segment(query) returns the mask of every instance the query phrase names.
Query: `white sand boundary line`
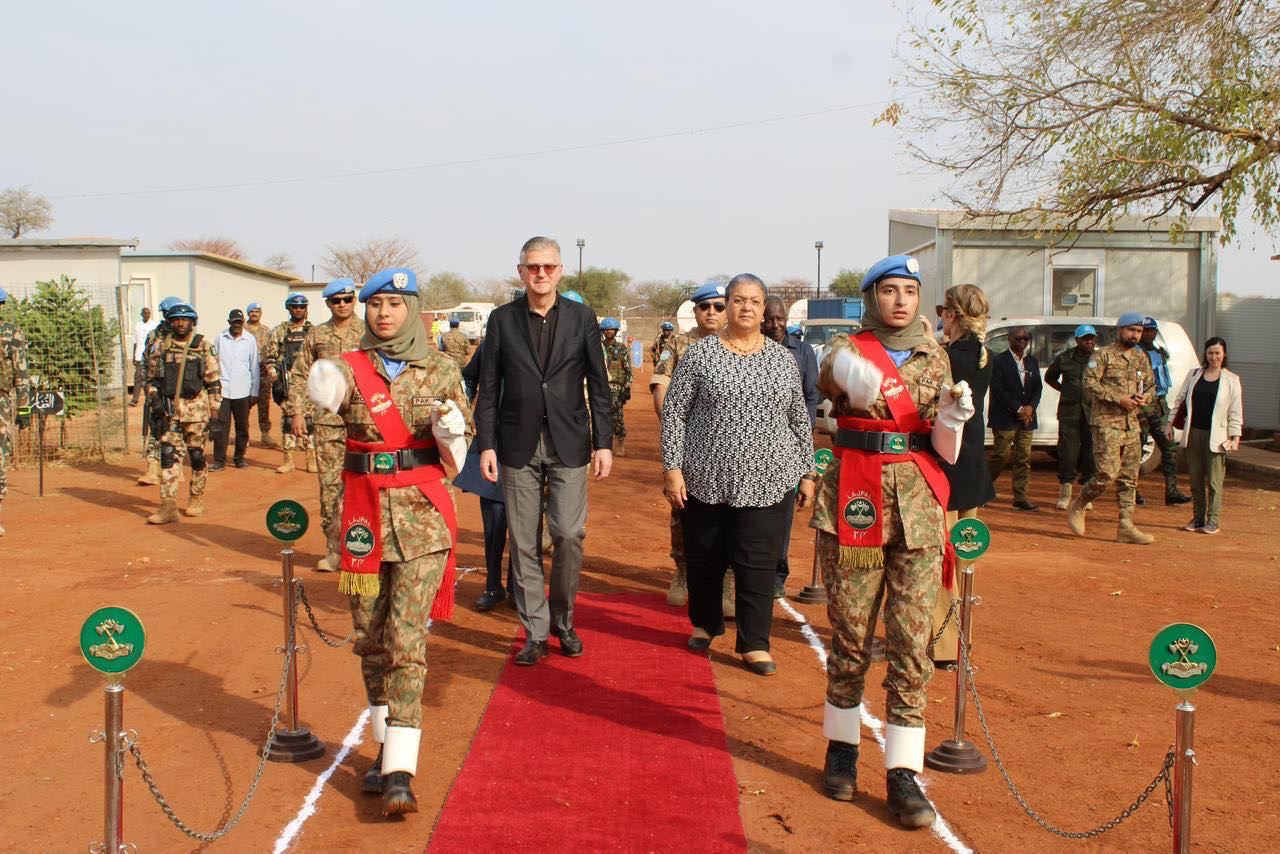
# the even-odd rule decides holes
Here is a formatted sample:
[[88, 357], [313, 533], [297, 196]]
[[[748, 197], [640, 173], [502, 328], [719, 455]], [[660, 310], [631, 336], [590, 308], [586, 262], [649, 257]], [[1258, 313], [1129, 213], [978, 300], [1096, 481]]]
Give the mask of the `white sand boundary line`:
[[[799, 624], [800, 631], [816, 654], [824, 670], [827, 663], [827, 653], [823, 642], [803, 615], [784, 599], [780, 599], [776, 602]], [[937, 805], [933, 804], [936, 815], [935, 821], [931, 827], [932, 831], [956, 854], [973, 854], [972, 849], [962, 842], [945, 821]], [[869, 711], [865, 703], [860, 706], [861, 721], [871, 732], [883, 753], [885, 745], [884, 736], [884, 724]], [[917, 778], [922, 790], [926, 789], [924, 779]]]

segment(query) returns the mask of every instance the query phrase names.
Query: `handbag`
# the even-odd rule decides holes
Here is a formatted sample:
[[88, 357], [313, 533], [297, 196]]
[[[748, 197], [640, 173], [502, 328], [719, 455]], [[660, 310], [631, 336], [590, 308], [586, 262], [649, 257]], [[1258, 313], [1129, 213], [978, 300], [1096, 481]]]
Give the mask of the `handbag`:
[[1185, 400], [1180, 403], [1178, 408], [1170, 423], [1173, 428], [1179, 430], [1184, 430], [1186, 425], [1187, 409]]

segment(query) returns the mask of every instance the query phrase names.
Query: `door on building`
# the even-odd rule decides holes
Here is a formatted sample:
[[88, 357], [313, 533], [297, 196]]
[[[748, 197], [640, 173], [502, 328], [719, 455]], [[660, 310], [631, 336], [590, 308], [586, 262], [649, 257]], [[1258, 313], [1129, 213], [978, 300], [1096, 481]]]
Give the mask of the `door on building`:
[[1055, 267], [1052, 272], [1052, 307], [1051, 312], [1053, 316], [1094, 316], [1100, 314], [1100, 308], [1096, 305], [1098, 272], [1097, 267]]

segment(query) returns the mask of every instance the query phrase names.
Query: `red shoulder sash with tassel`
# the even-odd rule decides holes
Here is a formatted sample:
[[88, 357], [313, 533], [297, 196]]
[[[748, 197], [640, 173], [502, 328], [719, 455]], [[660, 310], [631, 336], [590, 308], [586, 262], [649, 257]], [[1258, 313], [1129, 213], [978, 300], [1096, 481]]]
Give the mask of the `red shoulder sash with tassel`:
[[[381, 529], [380, 492], [387, 488], [417, 486], [443, 518], [449, 531], [451, 545], [444, 574], [431, 611], [432, 619], [449, 619], [452, 615], [454, 599], [453, 591], [456, 569], [453, 545], [457, 540], [457, 525], [454, 504], [443, 482], [446, 475], [444, 468], [438, 463], [386, 474], [343, 471], [344, 497], [342, 512], [342, 570], [338, 590], [343, 593], [369, 596], [378, 595], [383, 537]], [[435, 447], [434, 439], [415, 440], [394, 402], [387, 382], [375, 369], [371, 360], [377, 356], [372, 351], [355, 351], [341, 355], [351, 369], [356, 385], [384, 442], [368, 443], [347, 439], [346, 450], [357, 453], [380, 453]]]

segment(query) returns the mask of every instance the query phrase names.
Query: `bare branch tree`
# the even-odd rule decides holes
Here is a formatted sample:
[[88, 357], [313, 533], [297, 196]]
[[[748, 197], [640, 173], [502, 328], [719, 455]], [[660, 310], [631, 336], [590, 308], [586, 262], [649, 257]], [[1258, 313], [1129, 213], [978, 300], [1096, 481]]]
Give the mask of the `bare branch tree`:
[[7, 189], [0, 194], [0, 230], [8, 232], [10, 237], [16, 239], [28, 232], [48, 229], [52, 224], [52, 206], [48, 200], [34, 193], [27, 187]]
[[1177, 233], [1197, 211], [1210, 210], [1222, 217], [1224, 240], [1233, 237], [1242, 208], [1266, 228], [1280, 224], [1280, 15], [1276, 0], [1164, 3], [1111, 0], [932, 0], [931, 9], [911, 24], [904, 97], [889, 107], [878, 120], [900, 126], [908, 149], [922, 162], [950, 173], [957, 180], [947, 198], [975, 216], [994, 215], [1039, 231], [1068, 233], [1109, 224], [1119, 216], [1172, 217]]
[[408, 267], [416, 270], [420, 267], [417, 249], [408, 241], [399, 237], [378, 238], [342, 245], [332, 245], [327, 248], [319, 263], [321, 269], [327, 274], [334, 277], [350, 277], [359, 283], [366, 281], [374, 272], [393, 267]]
[[280, 272], [294, 274], [294, 265], [290, 255], [283, 253], [276, 253], [267, 257], [263, 262], [263, 266]]
[[237, 260], [247, 260], [246, 254], [239, 242], [231, 238], [219, 236], [175, 240], [168, 245], [171, 250], [205, 252]]

